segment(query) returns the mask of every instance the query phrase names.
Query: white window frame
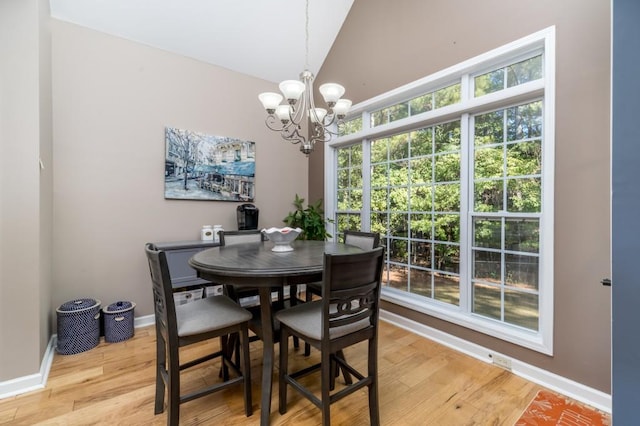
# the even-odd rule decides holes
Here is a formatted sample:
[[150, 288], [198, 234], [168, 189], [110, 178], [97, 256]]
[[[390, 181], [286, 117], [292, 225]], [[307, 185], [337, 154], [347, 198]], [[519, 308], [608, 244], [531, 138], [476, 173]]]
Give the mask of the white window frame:
[[[353, 106], [348, 118], [362, 116], [363, 127], [361, 131], [336, 138], [327, 144], [325, 151], [325, 211], [330, 214], [336, 211], [335, 180], [337, 159], [336, 148], [359, 142], [363, 144], [363, 171], [369, 168], [369, 140], [431, 125], [454, 119], [460, 119], [462, 130], [467, 130], [473, 114], [539, 98], [543, 101], [543, 130], [542, 211], [540, 223], [539, 329], [535, 332], [472, 314], [469, 306], [470, 294], [471, 213], [469, 207], [469, 192], [461, 193], [461, 214], [467, 216], [467, 221], [461, 220], [461, 235], [460, 306], [451, 306], [435, 301], [423, 302], [407, 292], [385, 287], [382, 293], [382, 299], [548, 355], [553, 355], [554, 267], [554, 204], [555, 90], [555, 27], [552, 26], [473, 58]], [[474, 76], [529, 56], [536, 51], [543, 53], [543, 78], [475, 98], [472, 92]], [[461, 102], [385, 124], [370, 128], [369, 111], [373, 111], [442, 87], [461, 81]], [[469, 181], [470, 163], [468, 141], [462, 141], [461, 160], [467, 167], [461, 167], [461, 180]], [[369, 205], [368, 197], [364, 195], [362, 227], [367, 230]], [[370, 194], [370, 175], [363, 172], [363, 194]], [[329, 233], [336, 235], [335, 223], [330, 226]]]

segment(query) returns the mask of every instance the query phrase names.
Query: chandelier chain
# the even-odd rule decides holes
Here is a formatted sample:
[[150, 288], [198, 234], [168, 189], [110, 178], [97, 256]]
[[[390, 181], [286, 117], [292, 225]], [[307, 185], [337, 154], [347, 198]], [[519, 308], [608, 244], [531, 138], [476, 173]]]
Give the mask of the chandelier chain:
[[309, 0], [306, 0], [305, 17], [305, 69], [309, 69]]

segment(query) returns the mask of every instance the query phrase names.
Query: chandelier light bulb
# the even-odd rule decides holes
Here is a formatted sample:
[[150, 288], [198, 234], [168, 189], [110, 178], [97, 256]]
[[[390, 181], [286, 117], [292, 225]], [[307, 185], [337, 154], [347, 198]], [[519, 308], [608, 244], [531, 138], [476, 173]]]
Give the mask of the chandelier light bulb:
[[323, 124], [324, 117], [326, 116], [327, 112], [327, 110], [322, 108], [315, 108], [309, 110], [309, 115], [312, 122], [315, 123]]
[[336, 115], [339, 119], [344, 118], [351, 107], [352, 103], [352, 101], [348, 99], [339, 99], [333, 108], [333, 110]]
[[292, 108], [291, 105], [286, 104], [284, 105], [280, 105], [276, 108], [275, 113], [278, 118], [283, 124], [287, 124], [290, 120]]

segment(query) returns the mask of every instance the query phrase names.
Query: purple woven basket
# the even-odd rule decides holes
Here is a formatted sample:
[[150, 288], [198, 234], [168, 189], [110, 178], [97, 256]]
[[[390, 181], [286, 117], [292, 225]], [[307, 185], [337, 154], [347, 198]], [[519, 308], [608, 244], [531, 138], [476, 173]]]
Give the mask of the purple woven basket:
[[111, 343], [124, 341], [134, 336], [134, 313], [135, 303], [124, 301], [119, 301], [114, 303], [113, 303], [103, 309], [104, 326], [105, 334], [105, 341]]
[[100, 336], [100, 301], [95, 299], [87, 298], [82, 299], [78, 299], [64, 303], [56, 310], [57, 314], [57, 351], [61, 354], [67, 355], [72, 354], [77, 354], [91, 349], [99, 344]]

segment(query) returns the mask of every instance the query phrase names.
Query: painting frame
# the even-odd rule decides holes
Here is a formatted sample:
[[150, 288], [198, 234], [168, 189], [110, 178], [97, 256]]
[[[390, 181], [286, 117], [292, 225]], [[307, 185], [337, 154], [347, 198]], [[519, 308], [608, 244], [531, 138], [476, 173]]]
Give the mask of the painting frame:
[[226, 136], [218, 136], [172, 127], [165, 127], [165, 175], [164, 198], [168, 200], [227, 201], [238, 202], [253, 202], [255, 198], [255, 142]]

